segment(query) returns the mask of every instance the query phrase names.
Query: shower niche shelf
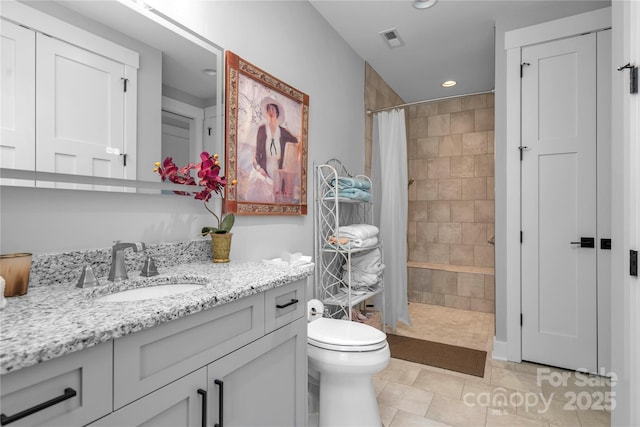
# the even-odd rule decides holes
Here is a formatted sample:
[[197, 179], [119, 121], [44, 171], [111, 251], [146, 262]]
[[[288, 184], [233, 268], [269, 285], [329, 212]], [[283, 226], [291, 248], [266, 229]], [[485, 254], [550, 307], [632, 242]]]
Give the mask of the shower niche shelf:
[[[364, 246], [358, 246], [369, 234], [353, 237], [342, 232], [340, 227], [365, 225], [359, 229], [370, 230], [373, 225], [373, 202], [371, 182], [370, 178], [364, 175], [351, 175], [339, 160], [333, 159], [323, 164], [315, 165], [315, 185], [314, 256], [316, 265], [315, 274], [315, 294], [329, 310], [324, 314], [333, 318], [355, 320], [352, 308], [360, 308], [362, 312], [369, 311], [378, 311], [384, 320], [384, 291], [382, 242], [379, 235], [376, 235], [377, 243]], [[370, 187], [366, 190], [367, 196], [352, 189], [340, 190], [337, 183], [354, 183], [358, 186]]]

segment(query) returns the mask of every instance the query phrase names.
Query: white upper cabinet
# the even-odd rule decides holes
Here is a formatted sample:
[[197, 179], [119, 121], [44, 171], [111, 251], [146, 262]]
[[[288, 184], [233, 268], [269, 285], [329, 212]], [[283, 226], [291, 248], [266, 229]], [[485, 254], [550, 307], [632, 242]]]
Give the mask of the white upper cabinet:
[[1, 70], [0, 81], [1, 99], [0, 122], [1, 133], [0, 146], [0, 167], [16, 169], [33, 170], [35, 166], [35, 33], [28, 29], [3, 20], [0, 27], [1, 37], [1, 59], [0, 64]]

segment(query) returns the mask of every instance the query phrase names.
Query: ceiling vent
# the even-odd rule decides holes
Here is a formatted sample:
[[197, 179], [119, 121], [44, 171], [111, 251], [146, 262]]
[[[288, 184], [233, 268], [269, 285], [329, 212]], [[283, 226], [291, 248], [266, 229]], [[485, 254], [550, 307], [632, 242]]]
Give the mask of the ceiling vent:
[[379, 33], [391, 49], [392, 48], [396, 48], [404, 45], [404, 41], [400, 37], [396, 29], [395, 28], [386, 30]]

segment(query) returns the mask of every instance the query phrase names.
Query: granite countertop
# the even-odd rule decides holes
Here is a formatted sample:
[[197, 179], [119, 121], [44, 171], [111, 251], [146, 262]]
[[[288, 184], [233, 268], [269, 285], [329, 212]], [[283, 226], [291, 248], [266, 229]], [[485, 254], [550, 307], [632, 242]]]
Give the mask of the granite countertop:
[[[246, 262], [231, 261], [227, 264], [215, 264], [208, 261], [171, 267], [159, 268], [160, 275], [148, 278], [129, 273], [130, 280], [114, 283], [101, 279], [102, 286], [85, 289], [76, 288], [75, 284], [55, 285], [30, 288], [25, 296], [8, 298], [8, 304], [0, 313], [0, 374], [6, 374], [48, 360], [191, 314], [274, 288], [310, 276], [313, 271], [313, 264], [297, 267], [274, 265], [258, 261]], [[122, 290], [157, 284], [184, 283], [203, 283], [202, 289], [165, 297], [139, 301], [121, 302], [96, 302], [97, 297]]]

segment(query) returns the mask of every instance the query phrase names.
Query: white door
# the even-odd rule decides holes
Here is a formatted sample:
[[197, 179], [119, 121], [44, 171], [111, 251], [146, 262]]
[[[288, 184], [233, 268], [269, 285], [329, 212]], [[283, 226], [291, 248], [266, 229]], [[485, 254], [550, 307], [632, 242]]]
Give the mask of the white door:
[[[0, 167], [5, 168], [29, 170], [35, 170], [35, 32], [7, 21], [3, 20], [0, 27], [1, 32], [0, 61], [1, 72], [0, 79], [1, 100], [0, 119]], [[2, 184], [11, 184], [3, 180]]]
[[522, 109], [522, 235], [522, 359], [572, 369], [597, 370], [597, 278], [596, 249], [580, 243], [582, 238], [596, 238], [596, 34], [589, 34], [523, 48]]
[[40, 171], [115, 178], [125, 178], [124, 157], [127, 152], [125, 145], [125, 100], [124, 84], [125, 68], [122, 64], [69, 44], [38, 33], [37, 38], [37, 119], [36, 169]]

